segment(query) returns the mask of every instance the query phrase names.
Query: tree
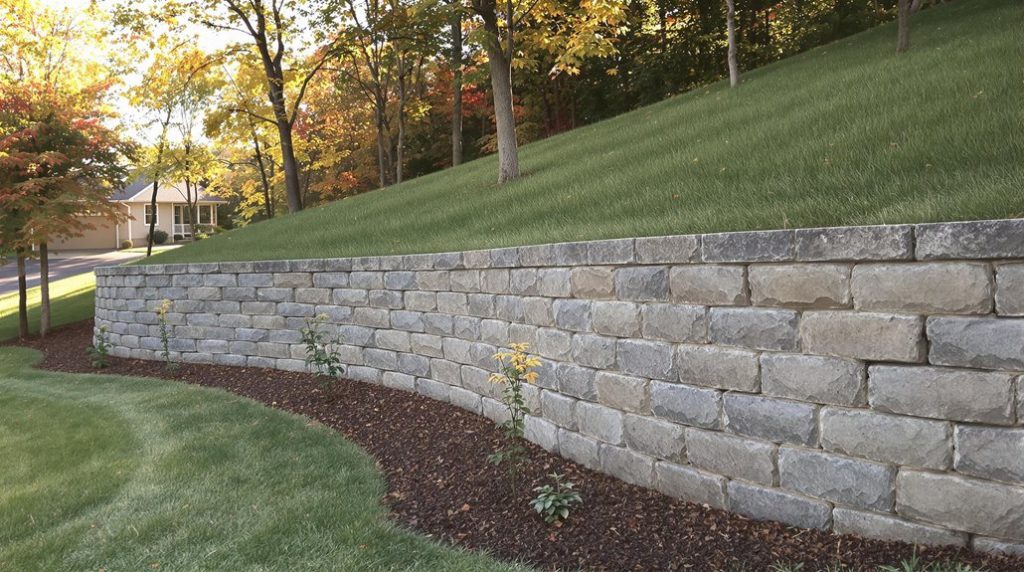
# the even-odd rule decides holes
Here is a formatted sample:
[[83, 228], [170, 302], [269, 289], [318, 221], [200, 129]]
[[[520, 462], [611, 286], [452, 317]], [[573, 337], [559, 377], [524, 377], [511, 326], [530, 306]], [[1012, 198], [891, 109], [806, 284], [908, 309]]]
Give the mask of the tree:
[[911, 0], [897, 0], [897, 43], [896, 50], [897, 54], [903, 53], [909, 50], [910, 46], [910, 20], [912, 8]]
[[730, 87], [736, 87], [739, 82], [739, 69], [737, 59], [737, 47], [735, 17], [735, 0], [725, 0], [727, 9], [726, 13], [727, 29], [728, 55], [727, 54]]
[[[216, 30], [241, 33], [249, 37], [255, 46], [265, 75], [267, 94], [273, 113], [272, 119], [261, 116], [257, 118], [276, 125], [279, 136], [287, 200], [290, 212], [297, 212], [303, 208], [298, 164], [296, 160], [293, 130], [304, 97], [309, 84], [329, 59], [336, 55], [337, 40], [329, 41], [318, 50], [311, 63], [300, 72], [285, 73], [286, 45], [295, 38], [304, 36], [304, 31], [300, 29], [296, 18], [284, 13], [285, 1], [273, 0], [268, 3], [263, 0], [195, 0], [189, 3], [194, 16], [205, 25]], [[289, 97], [285, 88], [292, 73], [298, 78], [296, 91]]]
[[453, 1], [450, 6], [451, 10], [451, 55], [450, 67], [453, 75], [452, 84], [453, 99], [452, 106], [451, 137], [452, 143], [452, 166], [456, 166], [462, 163], [463, 153], [463, 96], [462, 92], [463, 74], [463, 50], [464, 46], [462, 30], [463, 17], [460, 5]]

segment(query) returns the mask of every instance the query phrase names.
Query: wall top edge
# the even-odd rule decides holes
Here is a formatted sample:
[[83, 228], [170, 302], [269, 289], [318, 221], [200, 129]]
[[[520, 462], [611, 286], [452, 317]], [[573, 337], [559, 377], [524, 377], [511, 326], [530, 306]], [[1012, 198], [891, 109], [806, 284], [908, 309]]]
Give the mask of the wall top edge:
[[357, 271], [442, 270], [593, 265], [801, 262], [848, 262], [1024, 258], [1024, 218], [936, 223], [813, 228], [660, 236], [558, 243], [455, 252], [339, 258], [237, 262], [189, 263], [163, 265], [110, 266], [95, 268], [97, 276], [171, 273], [338, 272]]

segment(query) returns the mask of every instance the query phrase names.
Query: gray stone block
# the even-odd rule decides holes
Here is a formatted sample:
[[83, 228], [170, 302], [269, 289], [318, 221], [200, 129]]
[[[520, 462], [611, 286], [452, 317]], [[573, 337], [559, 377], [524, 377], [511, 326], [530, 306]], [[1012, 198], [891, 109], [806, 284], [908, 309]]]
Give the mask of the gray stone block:
[[417, 273], [416, 282], [417, 286], [420, 290], [433, 291], [446, 291], [450, 290], [450, 273], [447, 271], [421, 271]]
[[956, 448], [955, 469], [959, 472], [984, 478], [1019, 484], [1024, 484], [1024, 429], [1013, 429], [977, 426], [958, 425], [955, 432]]
[[491, 266], [499, 268], [505, 268], [519, 266], [519, 256], [518, 249], [513, 247], [508, 248], [490, 249]]
[[621, 410], [641, 413], [649, 410], [648, 388], [649, 384], [647, 379], [621, 375], [603, 371], [598, 371], [594, 379], [594, 385], [599, 403]]
[[352, 288], [369, 290], [372, 289], [382, 289], [385, 287], [384, 282], [384, 274], [381, 272], [373, 272], [359, 271], [350, 273], [350, 285]]
[[692, 468], [678, 465], [668, 462], [661, 461], [655, 464], [655, 488], [664, 494], [698, 504], [704, 505], [718, 509], [726, 509], [726, 479], [717, 475], [702, 472]]
[[1024, 542], [1012, 542], [1000, 539], [978, 536], [974, 536], [971, 541], [971, 546], [974, 550], [993, 554], [1010, 556], [1019, 558], [1024, 557]]
[[384, 273], [384, 287], [390, 290], [410, 290], [416, 288], [416, 273], [409, 271], [392, 271]]
[[752, 308], [711, 308], [708, 330], [709, 340], [713, 343], [758, 349], [786, 351], [796, 351], [800, 348], [799, 323], [799, 316], [795, 311]]
[[286, 371], [301, 372], [307, 372], [309, 369], [304, 359], [278, 359], [275, 363], [275, 368]]
[[901, 469], [897, 481], [897, 512], [902, 516], [972, 533], [1018, 541], [1024, 539], [1024, 487], [1006, 485], [951, 475]]
[[257, 298], [256, 287], [225, 287], [222, 291], [222, 297], [224, 300], [235, 301], [255, 301]]
[[592, 265], [607, 264], [626, 264], [634, 261], [635, 257], [634, 244], [634, 239], [630, 238], [622, 239], [605, 240], [586, 242], [587, 256], [587, 262]]
[[665, 236], [637, 238], [635, 244], [637, 262], [644, 264], [677, 263], [692, 263], [700, 261], [700, 235], [680, 235], [676, 236]]
[[760, 385], [758, 359], [758, 354], [752, 351], [716, 346], [690, 345], [679, 345], [676, 349], [675, 361], [679, 379], [682, 383], [720, 389], [728, 389], [751, 392], [758, 392]]
[[778, 489], [761, 487], [737, 481], [729, 481], [728, 486], [728, 498], [729, 510], [756, 520], [771, 520], [798, 527], [826, 530], [831, 527], [831, 507], [828, 503], [785, 492]]
[[748, 280], [752, 304], [759, 306], [776, 306], [798, 308], [838, 308], [847, 307], [851, 304], [850, 285], [851, 266], [842, 264], [777, 264], [773, 265], [751, 265], [748, 269]]
[[1024, 370], [1024, 346], [1021, 342], [1024, 337], [1024, 319], [999, 319], [964, 317], [930, 317], [927, 324], [927, 331], [930, 344], [929, 360], [932, 364], [1019, 371]]
[[365, 346], [369, 345], [374, 333], [373, 329], [355, 325], [343, 325], [338, 327], [338, 334], [346, 343], [358, 346]]
[[384, 371], [382, 378], [382, 385], [394, 389], [411, 392], [415, 392], [416, 388], [416, 382], [415, 377], [406, 374], [390, 371]]
[[869, 371], [869, 393], [871, 407], [878, 410], [921, 417], [1009, 425], [1013, 423], [1014, 399], [1012, 375], [993, 372], [992, 373], [932, 367], [886, 366], [870, 366]]
[[430, 312], [422, 315], [423, 330], [427, 333], [439, 336], [449, 335], [453, 335], [454, 329], [454, 321], [452, 315], [435, 313]]
[[479, 292], [481, 287], [480, 274], [478, 270], [453, 270], [450, 274], [450, 282], [451, 290], [457, 292]]
[[556, 425], [548, 421], [532, 415], [528, 415], [525, 419], [524, 428], [524, 438], [546, 450], [557, 454], [558, 450], [558, 434], [559, 430]]
[[594, 438], [602, 442], [613, 445], [620, 445], [624, 444], [623, 429], [623, 413], [619, 411], [597, 404], [581, 401], [576, 404], [575, 410], [577, 425], [580, 433]]
[[590, 401], [594, 401], [598, 398], [595, 385], [596, 371], [571, 364], [559, 363], [556, 367], [554, 376], [557, 380], [558, 390], [563, 394]]
[[710, 305], [745, 305], [749, 299], [744, 268], [740, 266], [712, 265], [692, 265], [690, 266], [675, 266], [671, 268], [669, 276], [671, 297], [673, 301], [693, 304]]
[[312, 304], [303, 304], [291, 302], [282, 302], [278, 304], [277, 311], [278, 315], [286, 317], [313, 317], [315, 314], [315, 306]]
[[486, 293], [498, 294], [502, 294], [510, 292], [510, 271], [507, 269], [492, 269], [480, 271], [481, 290]]
[[569, 268], [547, 268], [538, 270], [537, 292], [542, 296], [551, 297], [567, 297], [571, 296], [571, 276]]
[[189, 300], [221, 300], [221, 289], [218, 287], [207, 287], [189, 287], [187, 296]]
[[382, 372], [380, 370], [370, 367], [353, 365], [347, 368], [346, 377], [358, 381], [375, 384], [380, 384]]
[[431, 379], [423, 378], [418, 378], [415, 380], [416, 392], [428, 398], [448, 403], [451, 387], [448, 385]]
[[652, 413], [656, 416], [675, 422], [698, 427], [716, 429], [721, 426], [721, 405], [722, 397], [721, 392], [713, 390], [672, 383], [666, 383], [655, 381], [650, 383], [650, 404]]
[[629, 448], [650, 456], [677, 462], [685, 463], [686, 454], [684, 430], [682, 426], [640, 415], [627, 414], [624, 419], [624, 436], [626, 444]]
[[[459, 313], [467, 313], [472, 316], [481, 317], [492, 317], [494, 314], [494, 295], [488, 294], [471, 293], [467, 295], [468, 302], [467, 304], [468, 308], [466, 312]], [[439, 292], [439, 309], [441, 309], [441, 297]]]
[[374, 344], [377, 348], [405, 352], [411, 351], [410, 335], [408, 332], [391, 330], [377, 330], [374, 337]]
[[971, 314], [986, 314], [993, 309], [992, 273], [988, 264], [965, 262], [941, 263], [861, 264], [854, 268], [852, 276], [852, 287], [855, 306], [858, 310], [899, 312], [925, 314], [940, 313]]
[[385, 309], [362, 307], [356, 307], [353, 312], [351, 321], [355, 324], [368, 327], [384, 329], [390, 327], [390, 321], [389, 312]]
[[839, 507], [833, 509], [833, 527], [836, 534], [851, 534], [866, 538], [903, 542], [918, 545], [945, 545], [966, 546], [968, 534], [901, 519], [893, 516]]
[[523, 319], [526, 323], [531, 324], [536, 326], [549, 327], [554, 325], [553, 305], [551, 299], [536, 297], [523, 298]]
[[924, 322], [921, 317], [878, 313], [835, 311], [808, 311], [803, 314], [801, 324], [801, 340], [804, 353], [877, 361], [924, 362], [927, 346], [923, 333]]
[[782, 447], [779, 453], [779, 468], [780, 484], [783, 488], [813, 497], [827, 500], [849, 506], [880, 511], [888, 511], [892, 509], [895, 496], [895, 470], [887, 465], [844, 457], [812, 450]]
[[295, 301], [299, 303], [314, 304], [330, 304], [332, 291], [327, 288], [297, 288], [295, 291]]
[[857, 261], [880, 260], [909, 260], [913, 258], [913, 227], [909, 225], [883, 225], [875, 226], [799, 229], [795, 230], [796, 252], [797, 261], [833, 261], [844, 260]]
[[627, 483], [650, 488], [654, 482], [654, 459], [622, 447], [602, 445], [601, 452], [602, 471]]
[[764, 231], [706, 234], [702, 236], [702, 260], [706, 262], [775, 262], [792, 260], [794, 256], [794, 235], [792, 230], [778, 230], [776, 231]]
[[866, 404], [867, 400], [866, 368], [862, 362], [848, 359], [792, 354], [767, 353], [760, 356], [761, 374], [761, 391], [769, 395], [825, 404], [858, 406]]
[[603, 369], [611, 368], [615, 365], [617, 339], [593, 334], [576, 334], [572, 339], [571, 357], [574, 362], [582, 366]]
[[338, 288], [344, 288], [350, 285], [348, 272], [321, 272], [313, 274], [313, 287]]
[[644, 338], [662, 340], [672, 342], [704, 342], [707, 338], [707, 324], [706, 309], [702, 306], [663, 304], [643, 304], [641, 313], [642, 322], [641, 333]]
[[538, 295], [538, 275], [536, 269], [528, 268], [515, 268], [510, 270], [510, 284], [509, 289], [510, 293], [518, 295]]
[[395, 310], [390, 312], [390, 324], [392, 328], [410, 332], [424, 332], [424, 324], [423, 313], [419, 312], [413, 312], [401, 310]]
[[629, 302], [609, 301], [594, 301], [592, 305], [592, 328], [595, 333], [621, 337], [640, 337], [640, 305]]
[[492, 344], [498, 346], [503, 346], [509, 343], [509, 322], [499, 320], [485, 319], [480, 322], [479, 337], [480, 341]]
[[1006, 219], [981, 221], [927, 224], [920, 224], [915, 226], [916, 246], [916, 257], [921, 260], [936, 259], [963, 259], [967, 258], [990, 259], [1024, 258], [1024, 219]]
[[570, 280], [572, 297], [587, 299], [602, 299], [613, 298], [615, 291], [615, 275], [613, 267], [587, 267], [572, 268]]
[[662, 380], [675, 380], [675, 371], [673, 365], [673, 349], [670, 344], [662, 342], [627, 339], [619, 339], [617, 346], [616, 360], [622, 372], [633, 375]]
[[616, 295], [619, 300], [642, 301], [666, 301], [669, 297], [669, 276], [668, 267], [662, 266], [643, 266], [639, 267], [626, 267], [616, 270], [614, 279]]
[[540, 393], [541, 412], [543, 416], [557, 425], [570, 430], [576, 430], [575, 404], [577, 400], [561, 394], [556, 391], [544, 390]]
[[691, 465], [717, 474], [771, 486], [776, 482], [776, 466], [777, 446], [764, 442], [751, 440], [718, 432], [687, 428], [685, 434], [688, 458]]
[[449, 385], [459, 386], [462, 384], [461, 371], [462, 366], [458, 363], [442, 359], [430, 359], [430, 377], [436, 380]]
[[817, 419], [817, 407], [809, 404], [748, 394], [726, 393], [723, 399], [723, 406], [726, 430], [733, 433], [779, 443], [789, 443], [813, 447], [817, 445], [818, 438]]
[[406, 291], [402, 298], [402, 304], [406, 310], [428, 312], [434, 312], [437, 308], [437, 293], [433, 292], [413, 291]]
[[543, 357], [559, 361], [570, 361], [571, 357], [573, 338], [572, 334], [553, 328], [540, 328], [537, 333], [537, 345], [535, 349], [537, 354]]
[[557, 327], [564, 330], [569, 330], [579, 332], [588, 332], [592, 331], [592, 317], [591, 302], [582, 300], [564, 299], [559, 299], [553, 302], [554, 321]]
[[382, 370], [393, 371], [397, 370], [397, 354], [395, 351], [373, 348], [368, 348], [364, 350], [364, 360], [367, 366]]
[[821, 437], [821, 447], [830, 451], [896, 465], [946, 470], [951, 467], [953, 455], [952, 431], [949, 423], [880, 413], [861, 409], [842, 409], [827, 407], [820, 413]]
[[452, 386], [449, 391], [449, 400], [453, 405], [472, 412], [478, 415], [482, 413], [482, 400], [481, 396], [463, 388]]
[[273, 286], [279, 288], [293, 288], [312, 287], [312, 275], [309, 273], [297, 273], [286, 272], [284, 273], [273, 273]]
[[293, 289], [289, 288], [280, 288], [275, 287], [271, 288], [257, 288], [257, 300], [264, 302], [289, 302], [293, 301]]
[[517, 296], [499, 295], [495, 297], [495, 317], [504, 320], [512, 322], [523, 322], [525, 315], [525, 307], [524, 298]]
[[996, 267], [996, 286], [995, 303], [997, 313], [1002, 316], [1024, 316], [1024, 264], [1001, 264]]
[[[493, 314], [493, 306], [494, 296], [473, 294], [468, 296], [462, 293], [448, 292], [436, 292], [437, 308], [439, 312], [455, 315], [460, 315], [471, 314], [475, 316], [489, 316]], [[472, 302], [475, 296], [480, 296], [489, 303], [484, 313], [480, 308], [474, 309]]]
[[601, 468], [600, 455], [601, 444], [595, 439], [561, 428], [558, 433], [560, 454], [570, 460], [585, 467], [596, 470]]

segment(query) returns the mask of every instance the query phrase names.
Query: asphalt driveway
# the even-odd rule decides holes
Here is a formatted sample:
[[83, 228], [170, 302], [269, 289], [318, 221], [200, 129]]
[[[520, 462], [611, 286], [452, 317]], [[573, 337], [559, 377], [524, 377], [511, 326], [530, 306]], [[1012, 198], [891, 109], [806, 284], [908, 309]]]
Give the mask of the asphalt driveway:
[[[145, 255], [138, 253], [128, 253], [117, 251], [82, 251], [67, 253], [58, 257], [51, 256], [50, 265], [50, 282], [64, 278], [88, 272], [99, 266], [119, 265], [140, 258]], [[7, 264], [0, 265], [0, 296], [17, 291], [17, 268], [14, 258], [8, 260]], [[39, 266], [37, 261], [31, 259], [27, 262], [28, 288], [39, 285]]]

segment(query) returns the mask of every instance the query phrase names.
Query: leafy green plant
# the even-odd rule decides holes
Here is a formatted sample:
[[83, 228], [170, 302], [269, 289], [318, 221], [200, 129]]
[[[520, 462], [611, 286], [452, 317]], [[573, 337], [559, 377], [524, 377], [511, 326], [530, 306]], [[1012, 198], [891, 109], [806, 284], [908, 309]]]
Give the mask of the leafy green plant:
[[525, 416], [531, 412], [526, 404], [523, 388], [526, 384], [535, 383], [538, 377], [535, 369], [541, 365], [540, 360], [526, 353], [530, 345], [523, 343], [510, 344], [511, 351], [496, 353], [494, 357], [498, 363], [498, 372], [490, 375], [490, 382], [504, 385], [502, 400], [510, 417], [499, 426], [506, 437], [507, 443], [503, 448], [491, 454], [488, 459], [495, 465], [507, 463], [513, 491], [515, 492], [520, 467], [526, 456], [526, 449], [522, 443], [525, 424]]
[[108, 367], [108, 358], [111, 345], [108, 334], [108, 327], [105, 325], [100, 327], [94, 338], [94, 344], [85, 349], [88, 357], [89, 357], [92, 367], [98, 369]]
[[164, 299], [161, 303], [155, 310], [158, 319], [160, 336], [162, 348], [161, 356], [163, 357], [166, 365], [166, 369], [171, 370], [177, 369], [178, 364], [172, 361], [169, 346], [169, 342], [170, 336], [169, 332], [168, 315], [172, 307], [172, 302], [168, 299]]
[[538, 495], [530, 503], [536, 512], [541, 515], [548, 524], [565, 521], [569, 516], [571, 506], [582, 503], [582, 497], [574, 488], [574, 484], [563, 479], [562, 475], [553, 473], [549, 475], [555, 484], [547, 484], [533, 489]]
[[161, 245], [165, 244], [169, 237], [167, 232], [159, 229], [155, 229], [153, 233], [153, 240], [154, 244]]
[[344, 372], [337, 346], [341, 344], [341, 338], [337, 336], [332, 338], [325, 329], [328, 317], [323, 313], [305, 321], [305, 327], [301, 329], [302, 340], [306, 347], [306, 357], [305, 361], [307, 368], [318, 377], [322, 389], [326, 389]]

